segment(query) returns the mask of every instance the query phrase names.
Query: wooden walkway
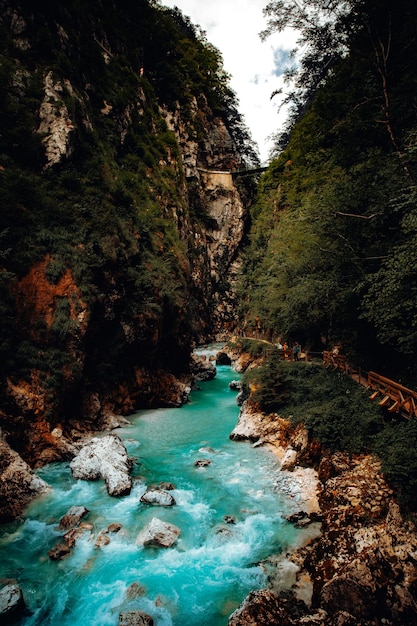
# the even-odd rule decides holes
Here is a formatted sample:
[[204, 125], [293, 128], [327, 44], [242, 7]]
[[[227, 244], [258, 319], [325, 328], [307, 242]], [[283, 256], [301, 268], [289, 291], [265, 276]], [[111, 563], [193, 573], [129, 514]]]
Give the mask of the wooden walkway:
[[[370, 391], [370, 399], [378, 402], [380, 406], [392, 413], [396, 413], [408, 418], [417, 417], [417, 392], [372, 371], [366, 372], [360, 368], [356, 368], [349, 364], [345, 355], [339, 354], [331, 351], [315, 352], [310, 352], [304, 351], [300, 357], [300, 361], [310, 362], [312, 358], [322, 358], [325, 367], [336, 369], [341, 371], [366, 388]], [[293, 348], [287, 349], [279, 349], [278, 351], [282, 360], [290, 361], [294, 361]], [[261, 341], [277, 348], [277, 345], [266, 340], [249, 337], [245, 337], [246, 340]]]
[[367, 373], [363, 372], [359, 369], [352, 368], [348, 363], [345, 355], [335, 354], [328, 351], [323, 351], [323, 362], [326, 367], [331, 367], [341, 370], [366, 387], [371, 391], [370, 399], [377, 401], [380, 406], [385, 408], [392, 413], [398, 413], [409, 418], [413, 417], [417, 417], [417, 392], [405, 387], [402, 385], [383, 376], [371, 371]]

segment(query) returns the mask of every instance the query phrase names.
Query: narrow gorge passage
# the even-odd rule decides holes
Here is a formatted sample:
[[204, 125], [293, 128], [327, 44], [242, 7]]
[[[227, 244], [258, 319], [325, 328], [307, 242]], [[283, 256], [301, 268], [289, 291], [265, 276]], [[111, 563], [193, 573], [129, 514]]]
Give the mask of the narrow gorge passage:
[[[229, 616], [251, 590], [264, 587], [267, 581], [259, 560], [300, 543], [303, 531], [295, 528], [284, 519], [290, 503], [274, 491], [274, 475], [278, 470], [278, 461], [270, 451], [231, 441], [229, 435], [236, 423], [239, 411], [236, 401], [236, 392], [230, 390], [229, 382], [239, 376], [227, 366], [218, 366], [215, 380], [201, 383], [201, 388], [191, 394], [189, 403], [181, 408], [140, 411], [131, 418], [132, 426], [117, 430], [134, 461], [134, 488], [129, 496], [115, 499], [108, 496], [103, 482], [74, 481], [67, 463], [50, 465], [39, 472], [43, 479], [53, 486], [53, 493], [36, 501], [29, 509], [26, 520], [5, 526], [0, 540], [0, 578], [9, 578], [19, 573], [19, 580], [31, 614], [19, 623], [23, 626], [79, 626], [89, 624], [117, 626], [119, 612], [139, 609], [152, 616], [156, 626], [187, 625], [226, 626]], [[48, 552], [64, 534], [56, 529], [60, 519], [72, 505], [83, 505], [90, 511], [84, 520], [93, 524], [93, 530], [79, 538], [69, 556], [59, 561], [49, 560]], [[181, 532], [178, 542], [170, 548], [145, 548], [136, 542], [137, 536], [154, 516], [178, 527]], [[169, 481], [175, 488], [169, 491], [177, 503], [170, 507], [147, 505], [139, 501], [146, 488]], [[112, 524], [121, 526], [120, 531], [108, 533], [109, 545], [96, 546], [97, 535]]]

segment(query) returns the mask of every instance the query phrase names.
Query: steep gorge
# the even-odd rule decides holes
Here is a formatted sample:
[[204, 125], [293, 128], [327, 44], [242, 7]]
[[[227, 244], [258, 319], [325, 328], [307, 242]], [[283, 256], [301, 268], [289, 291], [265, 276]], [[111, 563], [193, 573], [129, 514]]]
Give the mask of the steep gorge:
[[191, 380], [190, 357], [193, 343], [210, 339], [235, 325], [233, 284], [252, 186], [232, 179], [207, 182], [207, 170], [232, 171], [257, 160], [222, 67], [220, 53], [177, 11], [170, 11], [145, 0], [133, 4], [101, 0], [88, 9], [73, 1], [65, 6], [9, 0], [1, 3], [0, 29], [1, 33], [0, 177], [1, 227], [1, 390], [0, 423], [4, 439], [32, 466], [71, 456], [71, 442], [81, 431], [98, 429], [139, 407], [176, 406], [185, 401]]

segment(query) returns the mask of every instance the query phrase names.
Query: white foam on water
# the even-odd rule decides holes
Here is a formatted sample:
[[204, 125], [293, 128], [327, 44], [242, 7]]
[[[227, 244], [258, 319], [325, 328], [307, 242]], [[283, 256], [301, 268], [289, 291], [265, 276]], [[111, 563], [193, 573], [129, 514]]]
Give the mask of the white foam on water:
[[[226, 626], [229, 613], [239, 605], [250, 590], [265, 586], [265, 572], [256, 563], [285, 546], [294, 543], [300, 532], [282, 518], [282, 500], [273, 489], [271, 477], [277, 466], [275, 458], [264, 450], [228, 440], [237, 420], [238, 408], [227, 382], [237, 377], [229, 368], [219, 367], [216, 380], [201, 384], [202, 392], [192, 392], [191, 404], [179, 409], [162, 409], [140, 412], [129, 427], [118, 429], [119, 436], [125, 437], [129, 454], [138, 459], [133, 472], [140, 474], [129, 495], [118, 498], [108, 496], [104, 481], [74, 481], [68, 464], [55, 464], [44, 468], [38, 473], [55, 489], [29, 508], [27, 521], [16, 532], [16, 524], [7, 528], [0, 542], [0, 578], [16, 573], [33, 614], [19, 626], [117, 626], [119, 611], [137, 607], [152, 616], [156, 626]], [[61, 539], [64, 532], [57, 530], [59, 521], [72, 505], [84, 505], [90, 512], [83, 520], [94, 523], [92, 533], [86, 532], [77, 541], [69, 556], [59, 561], [51, 561], [46, 553]], [[182, 533], [172, 548], [147, 548], [135, 544], [136, 537], [153, 516], [177, 525]], [[173, 482], [176, 505], [168, 508], [140, 503], [140, 498], [149, 485], [157, 484], [163, 480]], [[112, 521], [122, 524], [120, 532], [107, 534], [110, 544], [100, 547], [94, 546], [98, 533], [106, 530]], [[129, 598], [128, 587], [135, 582], [145, 591], [139, 597]], [[200, 458], [211, 459], [209, 467], [196, 468], [193, 463]], [[211, 346], [200, 353], [215, 354], [220, 346]]]
[[210, 514], [210, 507], [208, 504], [197, 499], [198, 495], [195, 491], [182, 489], [178, 489], [172, 492], [178, 507], [181, 507], [182, 511], [193, 517], [193, 520], [198, 523], [202, 519], [207, 518]]

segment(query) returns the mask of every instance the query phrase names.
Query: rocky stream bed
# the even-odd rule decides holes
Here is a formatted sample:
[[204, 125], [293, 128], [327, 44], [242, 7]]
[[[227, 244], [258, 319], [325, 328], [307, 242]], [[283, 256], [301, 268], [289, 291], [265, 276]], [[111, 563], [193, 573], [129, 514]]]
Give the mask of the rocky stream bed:
[[[235, 440], [248, 440], [255, 446], [263, 445], [271, 448], [280, 461], [280, 471], [271, 477], [277, 492], [287, 494], [293, 501], [293, 509], [288, 518], [295, 526], [320, 526], [320, 532], [312, 532], [310, 541], [291, 552], [267, 558], [262, 564], [268, 580], [267, 588], [250, 593], [242, 604], [229, 618], [229, 626], [257, 626], [309, 624], [319, 626], [408, 626], [417, 623], [417, 534], [414, 524], [403, 516], [392, 490], [385, 481], [379, 460], [369, 455], [329, 454], [312, 438], [303, 426], [294, 426], [276, 414], [267, 415], [258, 411], [249, 398], [242, 399], [239, 420], [230, 437]], [[108, 488], [115, 493], [125, 493], [129, 488], [129, 463], [116, 436], [112, 434], [100, 440], [100, 446], [110, 444], [118, 447], [118, 455], [110, 454], [106, 447], [102, 456], [106, 461], [100, 466], [96, 440], [91, 437], [86, 447], [78, 445], [71, 466], [78, 476], [84, 471], [93, 478], [99, 473], [105, 480]], [[3, 440], [0, 444], [2, 497], [7, 501], [6, 484], [9, 495], [13, 491], [13, 497], [8, 498], [10, 515], [19, 515], [23, 505], [37, 494], [48, 488]], [[0, 596], [0, 609], [5, 617], [23, 609], [21, 594], [13, 581], [5, 581]], [[128, 624], [151, 623], [146, 615], [120, 616]], [[82, 527], [81, 517], [69, 526], [71, 538], [77, 525]], [[237, 359], [232, 366], [241, 371], [243, 362]], [[107, 461], [113, 455], [117, 460], [113, 469]], [[61, 558], [60, 554], [52, 554], [49, 558]]]

